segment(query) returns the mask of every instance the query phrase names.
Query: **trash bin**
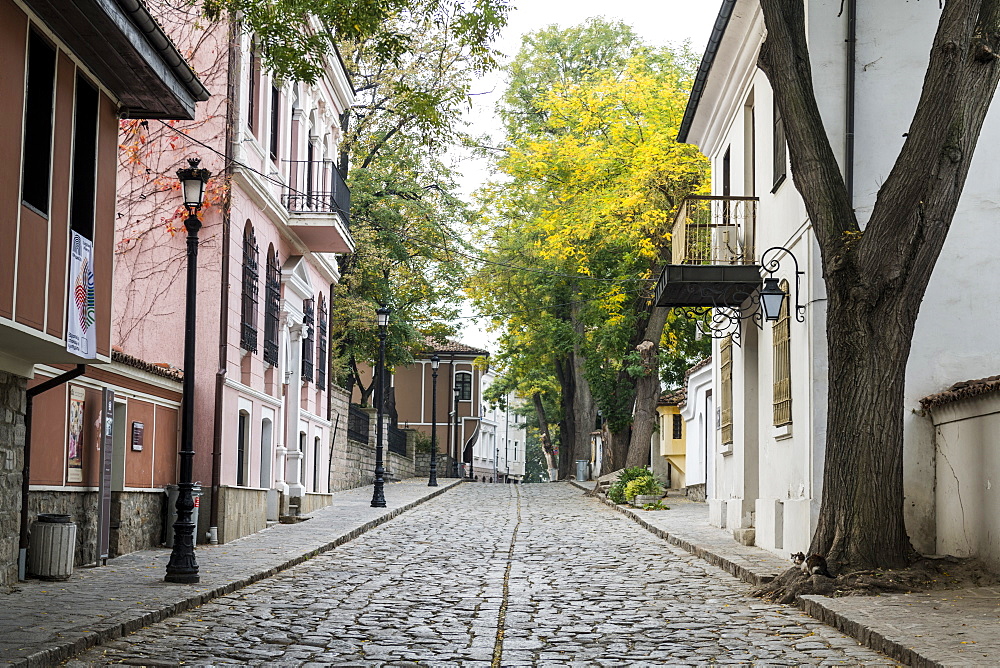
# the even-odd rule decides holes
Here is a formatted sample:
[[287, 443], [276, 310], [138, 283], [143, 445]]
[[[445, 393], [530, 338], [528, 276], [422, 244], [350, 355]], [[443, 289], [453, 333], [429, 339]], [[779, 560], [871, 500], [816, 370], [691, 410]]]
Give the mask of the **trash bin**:
[[588, 460], [576, 460], [576, 477], [578, 481], [585, 481], [589, 480], [589, 474], [588, 470], [589, 462]]
[[[173, 527], [177, 520], [176, 504], [179, 493], [179, 489], [177, 485], [167, 485], [166, 490], [167, 497], [166, 520], [164, 527], [164, 542], [167, 547], [173, 547], [174, 539], [174, 531]], [[202, 494], [201, 485], [195, 484], [193, 490], [194, 508], [192, 514], [192, 521], [195, 526], [195, 543], [197, 543], [197, 530], [199, 519], [200, 498]]]
[[75, 556], [77, 525], [71, 522], [70, 515], [40, 513], [30, 529], [27, 571], [40, 579], [61, 581], [69, 579], [73, 572]]

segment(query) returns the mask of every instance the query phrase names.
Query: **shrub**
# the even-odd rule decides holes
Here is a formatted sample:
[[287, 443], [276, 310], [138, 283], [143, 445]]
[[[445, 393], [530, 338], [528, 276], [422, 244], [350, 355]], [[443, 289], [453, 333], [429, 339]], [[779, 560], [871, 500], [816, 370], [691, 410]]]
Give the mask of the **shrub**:
[[627, 497], [625, 490], [627, 484], [639, 478], [651, 477], [649, 470], [642, 466], [638, 466], [624, 469], [620, 471], [617, 480], [608, 488], [607, 497], [616, 504], [621, 504], [627, 502]]
[[639, 495], [649, 495], [660, 496], [663, 492], [663, 487], [651, 474], [645, 477], [639, 478], [633, 480], [626, 484], [624, 492], [625, 497], [630, 500]]

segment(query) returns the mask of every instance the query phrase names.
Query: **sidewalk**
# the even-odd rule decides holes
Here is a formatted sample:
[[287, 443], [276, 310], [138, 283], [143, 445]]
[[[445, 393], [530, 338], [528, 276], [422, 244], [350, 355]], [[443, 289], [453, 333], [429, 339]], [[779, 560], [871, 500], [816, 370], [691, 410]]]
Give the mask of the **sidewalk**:
[[[935, 668], [947, 666], [1000, 666], [1000, 588], [983, 588], [938, 591], [926, 593], [834, 598], [816, 595], [802, 596], [801, 606], [809, 615], [834, 627], [865, 645], [905, 664], [917, 668]], [[645, 511], [616, 505], [600, 497], [605, 502], [668, 542], [682, 548], [754, 585], [764, 584], [791, 567], [791, 562], [760, 548], [744, 546], [735, 541], [730, 532], [708, 525], [708, 505], [679, 498], [668, 498], [669, 511]], [[571, 483], [590, 492], [595, 484], [591, 482]]]
[[202, 581], [196, 585], [164, 584], [163, 577], [170, 550], [166, 548], [131, 553], [109, 561], [106, 567], [77, 569], [67, 582], [46, 582], [35, 580], [19, 583], [11, 594], [0, 594], [0, 665], [29, 666], [51, 666], [97, 644], [116, 638], [272, 575], [344, 543], [460, 483], [455, 479], [442, 479], [438, 488], [428, 488], [425, 478], [385, 484], [386, 509], [370, 508], [372, 486], [335, 493], [333, 505], [314, 512], [308, 521], [288, 525], [280, 524], [222, 546], [199, 545], [196, 552]]

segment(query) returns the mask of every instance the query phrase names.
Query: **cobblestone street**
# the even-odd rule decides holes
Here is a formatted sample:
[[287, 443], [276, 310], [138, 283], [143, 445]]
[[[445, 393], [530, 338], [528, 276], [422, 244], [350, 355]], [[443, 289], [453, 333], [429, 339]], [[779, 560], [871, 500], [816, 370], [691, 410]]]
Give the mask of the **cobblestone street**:
[[439, 665], [642, 665], [764, 662], [770, 665], [894, 664], [889, 660], [792, 608], [765, 604], [745, 596], [746, 584], [660, 540], [619, 514], [565, 484], [512, 486], [465, 484], [358, 538], [281, 574], [78, 656], [69, 666], [119, 662], [155, 664], [260, 663], [358, 665], [406, 664]]

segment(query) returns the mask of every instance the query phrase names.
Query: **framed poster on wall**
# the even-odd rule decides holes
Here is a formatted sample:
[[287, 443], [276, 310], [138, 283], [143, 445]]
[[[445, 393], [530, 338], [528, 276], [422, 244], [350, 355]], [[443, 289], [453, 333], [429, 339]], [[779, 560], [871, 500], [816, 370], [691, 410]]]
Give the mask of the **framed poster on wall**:
[[85, 391], [82, 387], [71, 386], [70, 390], [67, 450], [67, 483], [78, 483], [83, 481], [83, 455]]

